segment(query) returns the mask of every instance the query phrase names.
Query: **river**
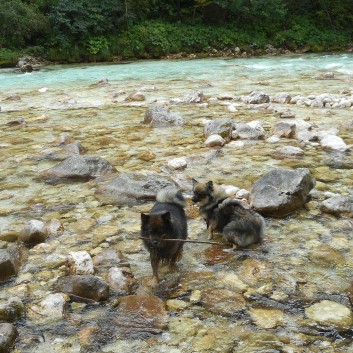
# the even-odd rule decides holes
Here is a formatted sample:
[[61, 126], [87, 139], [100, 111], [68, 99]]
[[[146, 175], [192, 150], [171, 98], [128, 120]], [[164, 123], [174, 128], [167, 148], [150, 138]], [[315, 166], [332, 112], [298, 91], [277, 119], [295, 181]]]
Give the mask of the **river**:
[[[240, 99], [254, 91], [273, 96], [286, 91], [291, 97], [302, 96], [312, 99], [324, 94], [353, 99], [353, 53], [320, 55], [314, 54], [248, 58], [145, 61], [120, 64], [53, 65], [25, 74], [18, 74], [9, 69], [0, 69], [0, 153], [0, 249], [7, 249], [29, 219], [59, 220], [65, 229], [62, 234], [48, 238], [45, 244], [23, 249], [24, 254], [19, 273], [15, 278], [0, 285], [0, 301], [16, 296], [25, 304], [25, 315], [15, 323], [19, 332], [14, 352], [147, 352], [189, 353], [194, 352], [287, 352], [353, 352], [352, 328], [341, 329], [314, 322], [307, 317], [306, 308], [323, 300], [332, 300], [349, 307], [346, 291], [353, 279], [353, 223], [350, 217], [338, 217], [322, 212], [320, 206], [325, 193], [347, 195], [352, 192], [352, 168], [333, 168], [326, 162], [335, 154], [322, 149], [318, 142], [301, 143], [296, 138], [282, 138], [272, 143], [266, 139], [226, 145], [220, 149], [206, 148], [203, 127], [207, 119], [232, 118], [239, 122], [260, 121], [268, 137], [281, 112], [290, 110], [296, 119], [308, 122], [322, 131], [334, 129], [347, 145], [353, 145], [353, 133], [345, 125], [352, 120], [352, 107], [343, 107], [272, 103], [265, 105], [247, 104]], [[86, 150], [85, 154], [105, 158], [121, 173], [131, 172], [169, 174], [168, 161], [183, 156], [190, 161], [186, 169], [172, 173], [182, 186], [188, 185], [190, 178], [235, 186], [249, 191], [257, 179], [274, 168], [308, 168], [317, 181], [313, 197], [301, 210], [283, 219], [266, 218], [265, 250], [241, 251], [230, 254], [223, 252], [224, 245], [186, 244], [178, 275], [169, 272], [167, 268], [161, 270], [163, 281], [158, 290], [143, 288], [151, 273], [148, 254], [139, 240], [140, 213], [149, 211], [151, 203], [134, 206], [118, 206], [102, 203], [96, 196], [97, 184], [93, 181], [51, 185], [37, 177], [41, 172], [57, 164], [64, 156], [58, 141], [66, 137], [81, 143]], [[107, 249], [117, 249], [125, 256], [136, 282], [133, 294], [147, 293], [159, 297], [166, 309], [166, 326], [149, 334], [131, 335], [120, 331], [116, 313], [121, 295], [115, 295], [102, 304], [68, 302], [61, 319], [48, 322], [33, 314], [34, 308], [54, 290], [56, 282], [65, 276], [65, 263], [68, 252], [86, 250], [94, 259]], [[146, 109], [153, 104], [163, 105], [180, 114], [185, 121], [184, 127], [152, 128], [142, 123]], [[206, 240], [207, 235], [205, 224], [195, 213], [195, 207], [188, 205], [188, 226], [190, 239]], [[299, 158], [277, 158], [275, 149], [289, 145], [302, 148], [305, 156]], [[196, 90], [206, 96], [203, 103], [183, 103], [183, 98]], [[137, 91], [145, 96], [144, 101], [125, 101], [126, 97]], [[352, 151], [347, 149], [344, 157], [352, 162]], [[101, 268], [97, 274], [104, 277], [108, 269]], [[205, 159], [205, 153], [219, 151]], [[191, 190], [182, 190], [189, 199]]]

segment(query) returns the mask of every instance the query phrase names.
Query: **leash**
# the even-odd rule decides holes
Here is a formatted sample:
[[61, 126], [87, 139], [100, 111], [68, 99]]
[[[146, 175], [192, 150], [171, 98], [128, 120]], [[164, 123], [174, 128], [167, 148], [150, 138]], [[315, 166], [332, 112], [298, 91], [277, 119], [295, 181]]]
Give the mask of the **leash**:
[[[163, 241], [178, 242], [185, 242], [194, 243], [211, 244], [216, 244], [221, 245], [223, 244], [219, 242], [203, 241], [194, 240], [184, 239], [162, 239]], [[139, 237], [139, 239], [150, 240], [150, 238], [143, 237]]]

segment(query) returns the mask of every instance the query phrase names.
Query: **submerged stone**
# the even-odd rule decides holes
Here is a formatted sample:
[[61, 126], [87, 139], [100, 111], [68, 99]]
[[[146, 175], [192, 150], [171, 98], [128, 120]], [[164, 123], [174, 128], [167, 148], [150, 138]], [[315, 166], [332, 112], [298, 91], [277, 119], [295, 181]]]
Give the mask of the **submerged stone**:
[[86, 181], [90, 179], [95, 178], [101, 175], [108, 173], [113, 173], [117, 170], [109, 162], [104, 159], [100, 157], [80, 156], [71, 156], [63, 161], [57, 165], [41, 173], [41, 177], [47, 182], [51, 183], [62, 182], [66, 180], [79, 180]]
[[106, 203], [120, 205], [134, 205], [148, 201], [154, 201], [158, 191], [163, 188], [169, 186], [175, 186], [174, 182], [156, 174], [150, 174], [146, 175], [137, 173], [123, 173], [114, 179], [106, 184], [99, 185], [96, 192], [96, 197], [100, 200]]
[[163, 106], [155, 105], [157, 106], [152, 106], [147, 109], [144, 116], [143, 124], [149, 124], [154, 127], [161, 127], [176, 126], [180, 126], [184, 125], [184, 121], [181, 116], [176, 113], [171, 112], [169, 109]]
[[339, 303], [328, 300], [324, 300], [305, 309], [305, 313], [311, 321], [312, 320], [318, 324], [333, 326], [343, 330], [352, 328], [353, 322], [353, 313], [350, 309], [343, 305]]

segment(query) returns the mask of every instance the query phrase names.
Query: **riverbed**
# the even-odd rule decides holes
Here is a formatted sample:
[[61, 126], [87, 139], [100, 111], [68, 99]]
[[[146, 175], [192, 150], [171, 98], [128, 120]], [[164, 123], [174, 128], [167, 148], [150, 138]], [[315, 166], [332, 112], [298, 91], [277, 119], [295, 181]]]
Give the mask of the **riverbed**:
[[[352, 218], [324, 213], [319, 206], [329, 193], [343, 195], [353, 193], [352, 150], [348, 148], [343, 154], [348, 167], [338, 168], [327, 162], [342, 152], [323, 149], [317, 141], [303, 142], [295, 138], [270, 139], [272, 126], [280, 120], [280, 114], [290, 110], [297, 120], [307, 122], [320, 131], [335, 130], [348, 147], [353, 145], [352, 106], [344, 106], [289, 103], [248, 104], [240, 98], [259, 91], [272, 97], [284, 92], [293, 97], [300, 96], [312, 101], [320, 95], [336, 95], [342, 100], [353, 99], [353, 53], [323, 55], [299, 55], [253, 58], [152, 61], [111, 64], [57, 66], [43, 67], [31, 73], [18, 74], [9, 69], [0, 70], [0, 123], [2, 127], [0, 143], [0, 247], [4, 249], [17, 242], [17, 235], [28, 220], [37, 219], [47, 222], [58, 220], [64, 228], [63, 233], [48, 238], [45, 243], [29, 248], [20, 243], [23, 253], [20, 271], [16, 277], [0, 285], [0, 300], [18, 296], [25, 305], [24, 315], [15, 324], [19, 332], [14, 352], [166, 352], [179, 353], [202, 352], [353, 352], [352, 328], [324, 325], [308, 318], [306, 308], [324, 300], [334, 301], [352, 310], [346, 290], [352, 282], [353, 255]], [[134, 206], [106, 204], [95, 195], [100, 181], [49, 184], [37, 177], [45, 170], [57, 164], [66, 157], [60, 141], [79, 141], [85, 149], [84, 155], [98, 156], [107, 160], [121, 173], [154, 173], [171, 178], [178, 183], [188, 201], [187, 207], [189, 239], [206, 240], [207, 230], [190, 199], [191, 178], [234, 186], [249, 191], [260, 177], [275, 168], [291, 169], [308, 168], [316, 180], [316, 185], [304, 208], [282, 219], [266, 218], [265, 244], [253, 249], [225, 253], [227, 246], [218, 236], [219, 245], [185, 244], [178, 271], [172, 272], [166, 267], [161, 269], [161, 284], [153, 289], [147, 283], [152, 274], [148, 255], [139, 238], [140, 213], [150, 211], [151, 201]], [[55, 283], [66, 275], [65, 261], [70, 251], [87, 251], [93, 259], [108, 249], [115, 249], [123, 254], [135, 280], [131, 293], [115, 294], [102, 303], [68, 302], [61, 319], [48, 322], [32, 313], [37, 304], [55, 291]], [[119, 331], [118, 309], [120, 300], [127, 294], [157, 296], [165, 312], [165, 325], [152, 332]], [[239, 141], [215, 148], [205, 146], [204, 123], [219, 118], [230, 118], [243, 123], [260, 121], [266, 133], [266, 139]], [[183, 126], [156, 128], [142, 123], [146, 109], [155, 103], [181, 115], [185, 122]], [[278, 157], [274, 150], [287, 145], [301, 148], [305, 154], [299, 158]], [[173, 170], [168, 163], [175, 158], [187, 158], [185, 169]], [[184, 99], [193, 92], [202, 92], [204, 99], [199, 102]], [[136, 92], [143, 94], [144, 100], [131, 100], [126, 97]], [[108, 269], [97, 269], [97, 275], [104, 277]]]

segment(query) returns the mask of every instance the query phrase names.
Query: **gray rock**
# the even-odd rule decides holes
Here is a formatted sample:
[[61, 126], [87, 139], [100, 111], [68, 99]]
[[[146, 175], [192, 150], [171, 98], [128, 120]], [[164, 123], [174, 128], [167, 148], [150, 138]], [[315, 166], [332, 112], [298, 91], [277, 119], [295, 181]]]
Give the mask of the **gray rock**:
[[216, 135], [209, 135], [204, 144], [208, 147], [222, 147], [225, 143], [226, 142], [220, 135], [214, 134]]
[[295, 170], [286, 170], [274, 169], [259, 179], [254, 185], [251, 191], [250, 199], [251, 207], [262, 214], [275, 217], [283, 217], [301, 208], [305, 202], [310, 191], [315, 185], [315, 180], [307, 168], [299, 168]]
[[205, 137], [208, 137], [212, 135], [220, 135], [223, 139], [228, 140], [230, 140], [232, 135], [232, 131], [234, 127], [234, 122], [232, 119], [226, 118], [222, 118], [220, 119], [210, 120], [206, 122], [206, 123], [204, 127], [204, 133]]
[[276, 149], [274, 155], [278, 157], [287, 158], [299, 158], [304, 156], [304, 152], [301, 148], [293, 146], [284, 146]]
[[104, 203], [120, 205], [134, 205], [149, 201], [155, 200], [156, 194], [160, 189], [169, 186], [175, 186], [175, 182], [155, 174], [146, 175], [137, 173], [123, 173], [108, 183], [99, 185], [96, 192], [96, 197]]
[[353, 217], [353, 195], [349, 195], [351, 196], [335, 196], [331, 197], [324, 201], [323, 202], [321, 206], [321, 210], [328, 213], [336, 215], [346, 215], [352, 217]]
[[8, 353], [10, 349], [13, 345], [18, 335], [17, 328], [16, 330], [15, 326], [9, 323], [0, 323], [0, 353]]
[[27, 244], [36, 244], [40, 243], [45, 242], [48, 236], [48, 232], [46, 226], [43, 221], [35, 220], [30, 220], [23, 228], [20, 233], [19, 236], [19, 240]]
[[296, 130], [296, 126], [294, 123], [284, 122], [278, 122], [272, 127], [271, 132], [271, 133], [280, 137], [292, 138], [295, 136]]
[[0, 301], [0, 321], [10, 322], [14, 322], [20, 319], [22, 315], [24, 310], [24, 306], [20, 298], [16, 297], [10, 297], [6, 302]]
[[248, 139], [255, 140], [264, 139], [265, 137], [265, 132], [263, 128], [259, 127], [255, 128], [248, 125], [248, 124], [237, 123], [235, 124], [234, 125], [234, 129], [232, 133], [232, 139]]
[[332, 150], [345, 151], [350, 148], [345, 144], [345, 143], [341, 137], [335, 135], [329, 134], [325, 136], [324, 135], [321, 139], [320, 137], [320, 143], [323, 148], [323, 149]]
[[72, 276], [67, 276], [59, 280], [58, 285], [57, 284], [59, 291], [69, 294], [72, 300], [76, 300], [83, 301], [87, 300], [88, 302], [95, 301], [106, 301], [109, 297], [109, 285], [101, 278], [96, 276], [90, 275], [70, 275]]
[[41, 173], [41, 177], [45, 179], [46, 182], [53, 183], [63, 182], [69, 180], [77, 180], [86, 181], [104, 174], [116, 172], [115, 167], [111, 165], [108, 161], [100, 157], [78, 156], [72, 156], [59, 163], [59, 164]]
[[75, 141], [75, 142], [70, 143], [65, 146], [63, 150], [69, 155], [79, 155], [85, 152], [85, 149], [79, 141]]
[[241, 98], [245, 103], [252, 104], [259, 104], [268, 103], [270, 102], [270, 98], [269, 95], [262, 93], [253, 92], [248, 96], [242, 96]]
[[18, 248], [15, 246], [13, 246], [7, 249], [0, 249], [0, 282], [8, 279], [12, 277], [17, 275], [20, 265], [20, 256]]
[[271, 100], [273, 103], [288, 104], [291, 102], [291, 98], [292, 98], [290, 94], [288, 93], [283, 92], [275, 95], [271, 98]]
[[353, 157], [348, 155], [347, 154], [343, 152], [335, 151], [336, 152], [331, 152], [325, 162], [326, 165], [334, 169], [353, 169]]
[[183, 98], [182, 101], [184, 103], [200, 103], [206, 100], [205, 96], [204, 96], [203, 92], [197, 91], [195, 91]]
[[167, 107], [161, 106], [156, 105], [148, 108], [145, 113], [143, 124], [149, 124], [154, 127], [180, 126], [184, 125], [184, 121], [181, 116], [176, 113], [171, 112]]

